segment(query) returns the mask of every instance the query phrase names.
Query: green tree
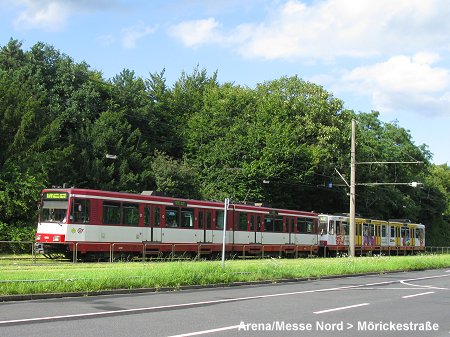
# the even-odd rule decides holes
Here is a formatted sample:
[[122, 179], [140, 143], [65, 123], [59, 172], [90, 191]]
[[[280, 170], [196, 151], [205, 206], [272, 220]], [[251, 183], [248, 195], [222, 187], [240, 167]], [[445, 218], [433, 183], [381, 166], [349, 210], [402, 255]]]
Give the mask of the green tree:
[[27, 172], [22, 172], [19, 168], [8, 165], [7, 169], [4, 167], [0, 172], [0, 240], [7, 241], [26, 241], [33, 240], [33, 235], [36, 227], [37, 219], [37, 208], [40, 192], [45, 186], [45, 180], [43, 176], [38, 177], [31, 175]]
[[[217, 87], [208, 88], [204, 93], [203, 107], [190, 118], [187, 144], [188, 154], [200, 169], [204, 194], [212, 198], [222, 198], [229, 195], [236, 200], [262, 200], [278, 206], [306, 209], [318, 209], [318, 204], [324, 210], [331, 205], [338, 207], [335, 197], [340, 195], [324, 189], [318, 192], [317, 185], [323, 185], [334, 172], [334, 166], [343, 161], [342, 155], [348, 135], [343, 130], [348, 129], [351, 112], [342, 109], [343, 103], [318, 86], [294, 77], [263, 83], [253, 90], [228, 84]], [[325, 203], [323, 195], [327, 196]]]
[[440, 246], [449, 246], [450, 242], [450, 167], [446, 164], [441, 165], [432, 165], [424, 176], [424, 187], [420, 191], [420, 219], [426, 225], [427, 233], [427, 245]]
[[171, 91], [170, 100], [170, 124], [173, 125], [172, 131], [174, 144], [170, 155], [175, 158], [181, 159], [185, 150], [185, 145], [188, 140], [190, 131], [185, 127], [192, 115], [201, 110], [203, 105], [203, 95], [209, 88], [218, 86], [216, 73], [209, 77], [205, 68], [200, 71], [197, 66], [191, 75], [187, 75], [184, 71], [175, 83]]
[[[420, 193], [409, 186], [401, 184], [420, 181], [429, 164], [430, 155], [426, 148], [415, 146], [410, 133], [396, 123], [384, 123], [380, 121], [378, 112], [371, 113], [362, 113], [358, 115], [357, 140], [357, 162], [374, 162], [374, 164], [357, 166], [357, 183], [375, 183], [400, 184], [398, 185], [364, 186], [358, 186], [357, 211], [364, 215], [379, 218], [396, 218], [408, 219], [418, 222], [420, 209]], [[424, 164], [400, 164], [402, 162], [421, 162]], [[383, 164], [385, 162], [399, 162], [399, 164]]]
[[177, 111], [172, 109], [172, 91], [166, 84], [166, 80], [164, 76], [165, 70], [158, 73], [150, 74], [150, 78], [145, 81], [146, 87], [146, 91], [150, 100], [148, 113], [149, 115], [146, 119], [147, 125], [147, 129], [144, 133], [150, 144], [149, 152], [153, 153], [156, 150], [160, 151], [172, 156], [180, 157], [180, 145], [182, 141], [178, 133], [174, 131], [185, 125], [183, 124], [180, 126], [177, 120]]
[[158, 192], [159, 191], [164, 192], [171, 196], [188, 198], [192, 199], [196, 199], [200, 198], [200, 194], [198, 190], [198, 185], [197, 181], [198, 179], [196, 170], [188, 164], [186, 160], [176, 160], [163, 153], [156, 151], [155, 154], [155, 158], [151, 165], [154, 173]]

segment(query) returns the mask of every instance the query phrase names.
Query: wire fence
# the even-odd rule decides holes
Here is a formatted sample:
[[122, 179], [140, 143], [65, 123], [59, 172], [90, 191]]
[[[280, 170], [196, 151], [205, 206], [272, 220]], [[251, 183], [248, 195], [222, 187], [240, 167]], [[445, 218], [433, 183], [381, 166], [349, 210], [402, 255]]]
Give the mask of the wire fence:
[[449, 254], [450, 252], [450, 247], [442, 247], [433, 246], [429, 246], [425, 247], [425, 253], [436, 254]]
[[[75, 263], [80, 260], [81, 252], [79, 246], [86, 243], [78, 243], [74, 242], [64, 243], [58, 243], [59, 246], [63, 245], [65, 248], [64, 253], [59, 252], [43, 254], [39, 251], [39, 246], [31, 241], [0, 241], [0, 264], [34, 263], [65, 263], [70, 262]], [[135, 260], [137, 259], [141, 261], [152, 260], [157, 260], [158, 256], [153, 249], [154, 244], [150, 243], [111, 243], [99, 242], [97, 243], [89, 243], [101, 248], [103, 257], [100, 261], [115, 262], [113, 261]], [[450, 254], [450, 246], [426, 246], [423, 254]], [[176, 257], [174, 253], [177, 249], [177, 244], [165, 244], [164, 249], [167, 253], [164, 260], [169, 260]], [[206, 246], [198, 245], [197, 257], [207, 254]], [[132, 259], [121, 251], [124, 250], [131, 250], [135, 252]], [[259, 255], [264, 257], [264, 253]]]

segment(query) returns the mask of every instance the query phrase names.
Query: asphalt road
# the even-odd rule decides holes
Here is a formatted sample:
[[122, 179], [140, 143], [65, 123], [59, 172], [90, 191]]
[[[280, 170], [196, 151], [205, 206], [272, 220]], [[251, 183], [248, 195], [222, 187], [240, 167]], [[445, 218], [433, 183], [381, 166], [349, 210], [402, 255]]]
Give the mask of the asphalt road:
[[77, 336], [106, 336], [111, 337], [128, 336], [238, 336], [442, 336], [450, 336], [450, 269], [340, 278], [303, 282], [157, 293], [40, 300], [0, 303], [0, 335], [4, 337], [11, 336]]

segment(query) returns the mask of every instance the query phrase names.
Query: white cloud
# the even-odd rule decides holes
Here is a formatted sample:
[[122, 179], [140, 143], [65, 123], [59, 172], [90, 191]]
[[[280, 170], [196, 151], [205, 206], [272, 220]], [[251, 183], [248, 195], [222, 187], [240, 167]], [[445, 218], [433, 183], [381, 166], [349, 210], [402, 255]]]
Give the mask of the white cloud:
[[64, 29], [69, 18], [74, 15], [80, 13], [86, 13], [94, 11], [107, 10], [113, 8], [117, 8], [121, 7], [117, 0], [30, 0], [11, 0], [8, 5], [22, 7], [22, 9], [18, 16], [14, 21], [14, 27], [19, 30], [36, 29], [40, 29], [48, 31], [59, 31]]
[[139, 21], [138, 23], [130, 27], [124, 28], [121, 33], [122, 37], [122, 44], [124, 48], [128, 49], [135, 48], [138, 40], [143, 38], [155, 32], [158, 27], [153, 27], [145, 25], [145, 22]]
[[400, 55], [392, 57], [386, 61], [368, 66], [357, 67], [342, 77], [341, 81], [348, 91], [356, 91], [362, 94], [371, 96], [374, 109], [387, 112], [411, 110], [422, 113], [437, 114], [448, 114], [448, 105], [450, 101], [450, 71], [433, 65], [439, 59], [439, 55], [431, 53], [418, 53], [411, 57]]
[[[311, 62], [324, 65], [329, 68], [347, 61], [346, 67], [351, 69], [350, 62], [378, 63], [355, 68], [336, 80], [332, 86], [340, 85], [338, 92], [349, 91], [371, 97], [373, 108], [384, 112], [403, 111], [411, 111], [430, 114], [449, 114], [448, 106], [450, 102], [450, 71], [437, 65], [441, 54], [444, 63], [450, 49], [450, 19], [450, 7], [447, 0], [356, 0], [319, 0], [313, 1], [295, 0], [277, 2], [277, 6], [267, 7], [267, 15], [263, 20], [238, 24], [232, 27], [227, 27], [215, 18], [183, 22], [172, 28], [171, 34], [182, 41], [187, 47], [197, 47], [208, 44], [212, 44], [233, 49], [243, 57], [252, 59], [301, 61], [311, 69]], [[331, 76], [327, 74], [321, 77], [322, 82], [333, 83]], [[334, 67], [331, 72], [335, 74], [339, 71]]]
[[209, 19], [200, 20], [186, 21], [172, 27], [171, 26], [170, 33], [171, 35], [181, 40], [185, 46], [191, 47], [206, 43], [214, 42], [218, 42], [222, 39], [221, 35], [218, 31], [220, 24], [213, 18], [207, 18]]
[[197, 46], [214, 43], [237, 49], [241, 55], [250, 58], [273, 59], [322, 59], [327, 60], [342, 56], [355, 58], [386, 54], [387, 51], [399, 54], [416, 52], [416, 48], [423, 50], [436, 43], [446, 45], [449, 39], [450, 23], [450, 7], [447, 0], [376, 0], [325, 0], [308, 3], [298, 0], [289, 0], [270, 10], [265, 20], [258, 22], [249, 22], [224, 30], [223, 25], [214, 18], [203, 20], [182, 22], [171, 29], [171, 33], [188, 46]]
[[15, 29], [27, 29], [38, 28], [49, 31], [55, 31], [63, 28], [71, 12], [71, 3], [64, 3], [56, 1], [37, 1], [25, 0], [20, 2], [25, 6], [25, 10], [20, 13], [18, 17], [14, 22]]

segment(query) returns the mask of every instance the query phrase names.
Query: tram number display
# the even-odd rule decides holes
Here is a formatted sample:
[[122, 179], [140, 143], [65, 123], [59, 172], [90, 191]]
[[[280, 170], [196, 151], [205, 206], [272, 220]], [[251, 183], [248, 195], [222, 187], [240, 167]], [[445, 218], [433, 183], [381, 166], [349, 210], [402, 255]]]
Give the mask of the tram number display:
[[68, 200], [68, 193], [62, 192], [45, 192], [43, 196], [43, 199], [46, 200]]

